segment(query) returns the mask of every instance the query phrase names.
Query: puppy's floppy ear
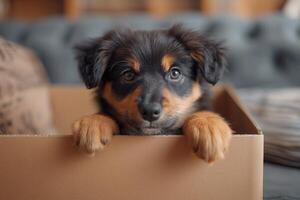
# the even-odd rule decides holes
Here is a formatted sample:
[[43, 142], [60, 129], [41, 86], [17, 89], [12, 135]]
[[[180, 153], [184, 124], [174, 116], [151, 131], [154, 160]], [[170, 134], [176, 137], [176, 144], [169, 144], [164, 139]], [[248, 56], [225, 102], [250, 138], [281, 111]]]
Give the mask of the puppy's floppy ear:
[[91, 89], [92, 88], [99, 86], [100, 83], [108, 64], [108, 62], [116, 46], [113, 37], [117, 32], [111, 31], [107, 33], [102, 37], [93, 39], [82, 43], [74, 47], [76, 55], [76, 58], [78, 62], [78, 68], [81, 76], [87, 88]]
[[181, 25], [176, 24], [168, 30], [168, 34], [172, 36], [179, 42], [184, 45], [185, 49], [189, 51], [191, 56], [195, 62], [198, 69], [201, 73], [206, 81], [214, 85], [218, 82], [223, 73], [225, 68], [226, 62], [224, 54], [224, 48], [220, 44], [208, 39], [203, 36], [197, 31], [186, 29]]

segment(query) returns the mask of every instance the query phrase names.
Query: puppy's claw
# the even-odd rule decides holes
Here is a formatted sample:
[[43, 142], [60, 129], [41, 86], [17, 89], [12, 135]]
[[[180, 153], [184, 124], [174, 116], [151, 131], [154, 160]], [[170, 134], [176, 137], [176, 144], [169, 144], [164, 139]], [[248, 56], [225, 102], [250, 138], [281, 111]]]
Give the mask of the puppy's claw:
[[104, 144], [104, 146], [108, 144], [109, 143], [109, 139], [107, 138], [102, 138], [100, 141], [103, 146]]

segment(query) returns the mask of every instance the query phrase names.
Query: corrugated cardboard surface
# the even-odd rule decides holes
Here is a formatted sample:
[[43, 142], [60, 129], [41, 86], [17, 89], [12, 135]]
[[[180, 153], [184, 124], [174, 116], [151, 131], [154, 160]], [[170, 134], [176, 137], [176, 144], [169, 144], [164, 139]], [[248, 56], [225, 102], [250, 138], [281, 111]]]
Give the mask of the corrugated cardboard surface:
[[[210, 166], [194, 156], [188, 146], [184, 136], [115, 136], [111, 144], [104, 151], [100, 152], [94, 157], [89, 157], [75, 149], [72, 144], [72, 136], [53, 136], [49, 137], [35, 136], [0, 136], [0, 200], [64, 200], [68, 199], [77, 200], [97, 200], [101, 199], [108, 200], [116, 199], [133, 200], [150, 200], [154, 199], [191, 200], [202, 199], [207, 200], [211, 199], [220, 200], [247, 200], [262, 199], [263, 137], [249, 117], [243, 110], [230, 90], [221, 89], [218, 93], [215, 108], [229, 120], [233, 127], [239, 134], [234, 136], [225, 160], [219, 161]], [[88, 114], [95, 111], [95, 105], [91, 103], [90, 93], [80, 88], [52, 88], [55, 120], [62, 133], [69, 133], [70, 122], [84, 114]]]

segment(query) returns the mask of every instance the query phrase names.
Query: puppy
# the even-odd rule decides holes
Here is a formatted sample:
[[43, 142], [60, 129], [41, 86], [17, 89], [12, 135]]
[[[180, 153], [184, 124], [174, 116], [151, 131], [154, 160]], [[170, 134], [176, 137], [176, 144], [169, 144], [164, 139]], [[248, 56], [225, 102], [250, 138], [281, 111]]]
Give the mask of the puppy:
[[224, 119], [216, 113], [205, 111], [208, 107], [209, 98], [208, 91], [208, 84], [216, 84], [224, 71], [225, 63], [223, 48], [218, 44], [202, 36], [199, 32], [186, 29], [180, 25], [175, 25], [169, 29], [165, 30], [145, 31], [121, 30], [108, 32], [103, 36], [84, 43], [76, 47], [77, 57], [80, 73], [88, 89], [95, 88], [96, 98], [101, 110], [99, 113], [84, 117], [73, 124], [73, 133], [76, 144], [89, 153], [102, 149], [111, 141], [113, 134], [174, 134], [183, 132], [188, 139], [192, 149], [198, 157], [206, 161], [211, 162], [223, 158], [230, 141], [232, 131]]

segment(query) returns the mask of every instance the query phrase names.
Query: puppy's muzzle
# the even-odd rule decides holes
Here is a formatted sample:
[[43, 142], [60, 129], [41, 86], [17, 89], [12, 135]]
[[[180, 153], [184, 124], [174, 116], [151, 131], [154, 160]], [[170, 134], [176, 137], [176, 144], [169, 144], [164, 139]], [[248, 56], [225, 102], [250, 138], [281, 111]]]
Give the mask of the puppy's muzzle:
[[139, 110], [144, 120], [146, 120], [150, 122], [157, 120], [160, 118], [162, 110], [162, 105], [161, 107], [160, 103], [149, 103], [147, 104], [141, 105], [139, 106]]
[[159, 119], [161, 115], [162, 111], [162, 107], [160, 103], [158, 102], [152, 102], [146, 101], [148, 100], [142, 97], [139, 97], [138, 100], [138, 107], [139, 111], [141, 114], [144, 120], [151, 122]]
[[[143, 90], [141, 95], [138, 99], [138, 108], [140, 113], [144, 120], [151, 122], [158, 120], [161, 117], [163, 110], [161, 103], [161, 89], [158, 84], [161, 84], [161, 80], [156, 79], [149, 77], [151, 78], [147, 77], [149, 78], [145, 80]], [[153, 83], [155, 83], [157, 84], [153, 84]]]

